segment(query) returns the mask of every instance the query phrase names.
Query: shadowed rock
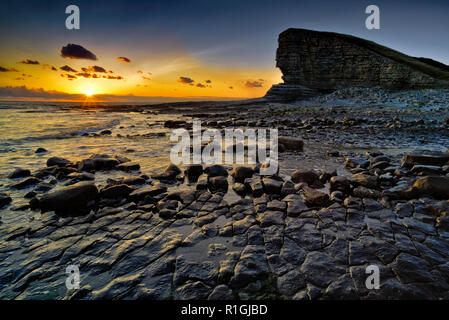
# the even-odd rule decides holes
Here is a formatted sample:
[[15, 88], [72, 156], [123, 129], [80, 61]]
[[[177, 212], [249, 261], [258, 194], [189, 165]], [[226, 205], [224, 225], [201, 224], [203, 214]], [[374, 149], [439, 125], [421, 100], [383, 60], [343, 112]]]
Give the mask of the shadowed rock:
[[98, 190], [94, 183], [90, 182], [80, 182], [73, 185], [45, 194], [38, 198], [38, 207], [43, 211], [73, 211], [73, 209], [77, 209], [85, 207], [89, 202], [96, 199], [98, 195]]
[[281, 70], [284, 83], [273, 86], [267, 93], [265, 97], [274, 100], [295, 100], [310, 97], [320, 93], [325, 93], [349, 87], [357, 87], [366, 88], [379, 87], [394, 90], [429, 88], [449, 88], [449, 73], [445, 65], [425, 59], [412, 57], [373, 42], [353, 36], [329, 32], [320, 32], [311, 30], [290, 28], [280, 34], [278, 40], [278, 47], [276, 55], [276, 66]]

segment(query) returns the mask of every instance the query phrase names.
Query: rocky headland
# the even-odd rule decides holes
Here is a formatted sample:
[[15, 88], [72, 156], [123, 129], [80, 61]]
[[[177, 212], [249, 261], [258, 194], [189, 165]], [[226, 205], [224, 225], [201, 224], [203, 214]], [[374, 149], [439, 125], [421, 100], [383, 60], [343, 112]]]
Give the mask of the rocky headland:
[[449, 66], [427, 58], [415, 58], [370, 41], [349, 35], [327, 32], [322, 32], [304, 29], [288, 29], [279, 35], [276, 57], [276, 66], [282, 71], [284, 83], [275, 85], [267, 92], [266, 97], [271, 100], [294, 100], [312, 97], [321, 93], [329, 93], [339, 89], [343, 89], [351, 87], [368, 88], [378, 87], [389, 90], [411, 90], [430, 88], [449, 88]]

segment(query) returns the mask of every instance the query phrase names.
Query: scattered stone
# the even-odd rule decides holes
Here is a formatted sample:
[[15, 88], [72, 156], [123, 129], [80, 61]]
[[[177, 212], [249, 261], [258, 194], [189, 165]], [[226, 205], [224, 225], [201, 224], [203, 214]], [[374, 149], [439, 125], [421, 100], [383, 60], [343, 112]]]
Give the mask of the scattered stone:
[[302, 189], [306, 202], [312, 205], [325, 205], [329, 200], [329, 195], [319, 191], [307, 186], [303, 186]]
[[11, 188], [19, 189], [23, 189], [33, 185], [35, 185], [41, 182], [41, 180], [37, 178], [33, 177], [28, 177], [21, 181], [12, 185], [11, 184]]
[[[127, 161], [120, 161], [116, 158], [114, 158], [106, 154], [95, 154], [90, 157], [79, 162], [78, 165], [78, 171], [85, 171], [90, 172], [99, 170], [103, 170], [105, 171], [114, 169], [117, 165]], [[122, 160], [127, 160], [126, 158]]]
[[298, 138], [294, 137], [284, 136], [279, 136], [278, 139], [278, 143], [283, 145], [286, 149], [299, 151], [303, 151], [304, 144], [302, 140]]
[[222, 176], [213, 176], [208, 179], [208, 185], [209, 189], [212, 193], [221, 192], [226, 193], [228, 189], [228, 182], [226, 177]]
[[254, 173], [253, 169], [248, 167], [240, 166], [238, 167], [236, 167], [233, 171], [232, 176], [236, 182], [244, 183], [245, 179], [250, 178], [251, 178]]
[[347, 157], [346, 159], [345, 157], [345, 166], [348, 168], [366, 168], [369, 166], [370, 162], [366, 160], [355, 158], [351, 158]]
[[262, 179], [262, 180], [265, 193], [270, 194], [281, 194], [283, 183], [283, 181], [279, 179], [272, 177], [266, 177]]
[[40, 147], [36, 149], [35, 152], [36, 153], [44, 153], [48, 151], [44, 148]]
[[52, 157], [48, 159], [46, 163], [47, 165], [47, 167], [57, 166], [60, 167], [64, 167], [70, 163], [70, 161], [66, 159], [58, 157]]
[[371, 189], [361, 186], [358, 187], [353, 189], [353, 194], [355, 197], [364, 198], [377, 199], [381, 198], [382, 194], [381, 192], [377, 190]]
[[12, 198], [8, 195], [10, 194], [8, 193], [1, 192], [0, 195], [0, 208], [12, 202]]
[[449, 177], [432, 176], [428, 176], [418, 179], [413, 185], [419, 194], [427, 194], [436, 197], [436, 198], [449, 199]]
[[304, 182], [310, 185], [314, 183], [315, 181], [319, 179], [319, 175], [314, 171], [312, 170], [296, 170], [292, 175], [291, 179], [293, 183], [297, 183]]
[[243, 197], [246, 195], [246, 188], [244, 184], [236, 182], [235, 184], [234, 182], [232, 189], [239, 195]]
[[277, 200], [274, 200], [267, 203], [267, 208], [268, 210], [277, 211], [281, 211], [281, 212], [285, 211], [285, 210], [287, 206], [286, 202]]
[[98, 193], [97, 187], [92, 182], [80, 182], [73, 185], [45, 194], [38, 198], [38, 206], [43, 212], [48, 211], [69, 211], [75, 214], [83, 212], [76, 210], [87, 206], [88, 203], [92, 200], [96, 200]]
[[227, 177], [228, 175], [228, 171], [223, 166], [219, 165], [211, 165], [213, 166], [209, 166], [204, 169], [204, 172], [209, 178], [218, 176]]
[[449, 161], [449, 153], [443, 153], [441, 154], [428, 155], [416, 154], [410, 154], [406, 155], [403, 161], [402, 166], [405, 167], [410, 168], [417, 164], [422, 165], [441, 166], [445, 164]]
[[8, 178], [13, 179], [18, 178], [22, 178], [30, 176], [31, 174], [30, 170], [26, 169], [19, 168], [15, 170], [8, 176]]
[[350, 182], [346, 177], [340, 176], [332, 176], [334, 177], [330, 178], [330, 192], [337, 191], [339, 191], [343, 193], [348, 193], [350, 190]]
[[127, 172], [132, 171], [136, 171], [140, 170], [140, 164], [135, 162], [131, 162], [131, 161], [129, 162], [121, 163], [118, 165], [116, 167], [117, 170], [125, 171]]
[[190, 182], [196, 182], [199, 176], [201, 176], [203, 173], [203, 168], [201, 164], [191, 164], [187, 166], [184, 172]]
[[262, 178], [261, 180], [260, 176], [252, 176], [254, 177], [245, 179], [245, 183], [244, 183], [247, 188], [252, 195], [253, 197], [257, 198], [263, 195], [263, 189]]
[[415, 174], [422, 175], [438, 175], [442, 173], [442, 169], [440, 166], [420, 165], [414, 165], [411, 169], [410, 171]]
[[296, 192], [294, 183], [288, 180], [284, 182], [282, 186], [281, 193], [282, 196], [286, 196], [290, 194], [295, 194]]
[[146, 180], [142, 177], [138, 177], [130, 176], [128, 177], [124, 177], [122, 181], [120, 182], [123, 184], [130, 185], [132, 186], [137, 185], [144, 184]]
[[375, 176], [368, 175], [363, 173], [359, 173], [353, 175], [350, 180], [352, 184], [356, 185], [357, 186], [362, 186], [368, 188], [374, 189], [377, 188], [378, 184], [378, 178]]
[[99, 193], [99, 197], [102, 198], [123, 198], [128, 196], [134, 189], [125, 184], [122, 184], [118, 185], [114, 185], [100, 190]]

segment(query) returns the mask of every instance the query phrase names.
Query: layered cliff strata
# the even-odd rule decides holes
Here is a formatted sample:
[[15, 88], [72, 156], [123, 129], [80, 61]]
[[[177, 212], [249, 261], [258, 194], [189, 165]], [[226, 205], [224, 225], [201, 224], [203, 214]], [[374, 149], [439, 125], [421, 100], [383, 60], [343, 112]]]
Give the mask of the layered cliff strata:
[[274, 85], [267, 93], [266, 98], [284, 100], [292, 100], [310, 97], [319, 93], [327, 93], [339, 89], [350, 87], [379, 87], [391, 90], [398, 90], [432, 88], [449, 88], [449, 67], [436, 61], [425, 58], [415, 58], [370, 41], [348, 35], [326, 32], [321, 32], [303, 29], [288, 29], [279, 35], [276, 57], [276, 65], [283, 73], [283, 84]]

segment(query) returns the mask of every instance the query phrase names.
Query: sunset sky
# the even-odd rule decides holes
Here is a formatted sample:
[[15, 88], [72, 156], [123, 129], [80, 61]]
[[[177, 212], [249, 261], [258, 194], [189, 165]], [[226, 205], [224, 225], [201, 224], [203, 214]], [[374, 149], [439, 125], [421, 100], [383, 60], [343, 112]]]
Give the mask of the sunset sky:
[[[98, 99], [117, 101], [151, 101], [149, 97], [208, 98], [249, 98], [263, 96], [272, 84], [281, 82], [281, 72], [274, 67], [278, 33], [291, 27], [346, 33], [372, 40], [413, 56], [423, 56], [449, 64], [449, 43], [447, 35], [449, 28], [449, 5], [447, 1], [348, 1], [323, 1], [228, 0], [103, 1], [7, 1], [2, 2], [0, 16], [0, 100], [23, 99], [76, 100], [87, 94], [97, 95]], [[381, 9], [381, 30], [365, 30], [365, 7], [376, 3]], [[72, 3], [78, 5], [81, 13], [81, 30], [67, 30], [65, 8]]]

